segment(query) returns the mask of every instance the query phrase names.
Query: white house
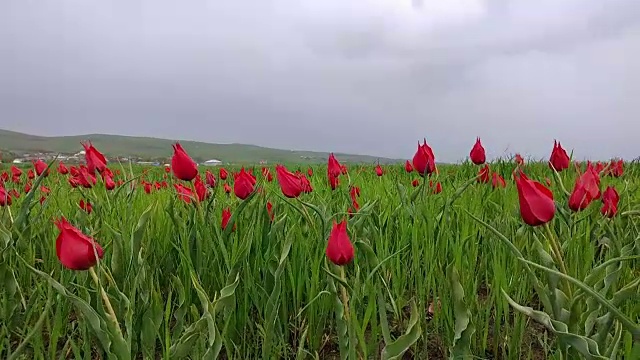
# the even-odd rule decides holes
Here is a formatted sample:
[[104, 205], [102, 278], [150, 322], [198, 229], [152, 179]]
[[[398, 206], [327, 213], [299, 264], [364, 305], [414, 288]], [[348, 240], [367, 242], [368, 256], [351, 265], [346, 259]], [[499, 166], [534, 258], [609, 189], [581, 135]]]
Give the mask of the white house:
[[215, 159], [211, 159], [204, 162], [203, 165], [208, 166], [217, 166], [222, 164], [222, 161]]

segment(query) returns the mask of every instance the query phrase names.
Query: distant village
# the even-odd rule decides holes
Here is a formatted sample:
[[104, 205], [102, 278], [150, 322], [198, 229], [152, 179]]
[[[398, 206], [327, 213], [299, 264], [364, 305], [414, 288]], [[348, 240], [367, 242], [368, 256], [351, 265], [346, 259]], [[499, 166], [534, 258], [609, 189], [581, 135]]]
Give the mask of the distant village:
[[[28, 164], [39, 159], [46, 161], [50, 161], [57, 157], [57, 160], [69, 164], [79, 164], [85, 162], [85, 151], [83, 150], [73, 154], [61, 154], [49, 152], [40, 152], [17, 154], [7, 152], [3, 152], [0, 159], [0, 163]], [[116, 162], [121, 162], [152, 166], [168, 165], [170, 158], [162, 159], [147, 159], [136, 157], [111, 157], [109, 160]], [[199, 165], [208, 166], [217, 166], [223, 163], [221, 160], [215, 159], [210, 159], [199, 163]]]

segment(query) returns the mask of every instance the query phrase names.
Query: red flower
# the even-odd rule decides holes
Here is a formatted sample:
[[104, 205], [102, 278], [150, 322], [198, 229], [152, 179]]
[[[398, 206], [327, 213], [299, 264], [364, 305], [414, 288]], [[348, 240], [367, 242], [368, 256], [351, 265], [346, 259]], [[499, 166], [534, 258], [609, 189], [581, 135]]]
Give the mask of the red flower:
[[424, 139], [424, 143], [421, 145], [418, 141], [418, 148], [413, 158], [413, 166], [416, 171], [422, 176], [428, 175], [432, 173], [436, 170], [435, 163], [435, 158], [432, 150], [430, 146], [426, 143], [426, 139]]
[[70, 184], [75, 187], [79, 185], [85, 188], [90, 188], [96, 184], [96, 178], [89, 171], [85, 166], [81, 166], [76, 176], [73, 177], [74, 180], [69, 180]]
[[39, 160], [33, 162], [34, 166], [37, 176], [39, 176], [44, 173], [46, 178], [49, 174], [49, 171], [47, 163], [40, 159], [37, 159]]
[[559, 172], [568, 168], [570, 164], [570, 159], [565, 150], [560, 143], [554, 140], [554, 147], [551, 154], [549, 161], [549, 167]]
[[266, 206], [267, 212], [271, 222], [273, 222], [274, 218], [273, 206], [269, 200], [266, 204]]
[[555, 205], [552, 192], [539, 182], [528, 179], [524, 173], [520, 172], [515, 178], [518, 193], [521, 217], [525, 223], [531, 226], [536, 226], [544, 224], [552, 220], [555, 214]]
[[302, 191], [305, 193], [311, 193], [313, 190], [312, 186], [308, 178], [303, 174], [300, 175], [300, 179], [302, 186]]
[[585, 172], [576, 181], [568, 203], [570, 210], [577, 211], [583, 210], [594, 200], [600, 198], [601, 195], [599, 187], [600, 182], [598, 174], [591, 164], [589, 163]]
[[418, 179], [414, 179], [412, 182], [412, 186], [414, 187], [418, 187], [420, 184], [419, 180]]
[[329, 176], [329, 180], [330, 186], [332, 190], [335, 190], [339, 184], [339, 178], [337, 177]]
[[169, 173], [171, 172], [171, 168], [170, 166], [166, 166], [164, 167], [165, 173]]
[[478, 173], [478, 182], [483, 183], [489, 183], [490, 181], [490, 169], [488, 165], [486, 165], [480, 169]]
[[29, 179], [33, 179], [35, 178], [35, 174], [33, 170], [31, 169], [29, 169], [27, 173], [28, 180]]
[[89, 141], [85, 143], [81, 143], [85, 150], [85, 161], [87, 165], [90, 174], [95, 175], [96, 169], [100, 174], [106, 167], [106, 163], [107, 163], [106, 159], [103, 154], [96, 149]]
[[68, 174], [69, 170], [68, 169], [64, 164], [63, 162], [59, 162], [58, 169], [58, 173], [64, 175]]
[[179, 143], [173, 145], [174, 152], [171, 163], [171, 168], [175, 177], [181, 180], [186, 181], [192, 181], [196, 176], [198, 172], [197, 165], [182, 147]]
[[14, 165], [12, 165], [10, 169], [11, 169], [12, 175], [12, 177], [20, 177], [22, 174], [23, 173], [21, 169], [20, 169]]
[[334, 221], [332, 230], [329, 237], [326, 249], [326, 257], [333, 263], [340, 266], [346, 265], [352, 261], [354, 257], [354, 248], [350, 241], [347, 232], [347, 224], [345, 220], [343, 220], [338, 224]]
[[269, 182], [272, 182], [273, 178], [272, 174], [270, 172], [269, 168], [265, 167], [262, 167], [262, 174], [265, 179]]
[[223, 168], [220, 168], [219, 172], [219, 176], [221, 180], [226, 180], [228, 176], [228, 172]]
[[215, 187], [216, 183], [216, 180], [214, 175], [210, 170], [206, 170], [205, 177], [205, 181], [208, 186], [212, 188]]
[[405, 167], [405, 171], [408, 173], [410, 173], [414, 170], [412, 165], [410, 161], [408, 160], [406, 160]]
[[486, 159], [485, 150], [482, 145], [479, 137], [477, 137], [476, 141], [470, 152], [470, 158], [473, 163], [477, 165], [481, 165], [485, 163]]
[[518, 152], [515, 156], [515, 161], [518, 166], [523, 166], [524, 164], [524, 159]]
[[226, 182], [224, 185], [224, 189], [225, 193], [229, 194], [231, 192], [231, 188]]
[[379, 178], [380, 177], [383, 175], [383, 170], [379, 164], [378, 164], [375, 169], [376, 174]]
[[[153, 188], [151, 183], [144, 181], [142, 183], [144, 191], [147, 194], [151, 194]], [[178, 189], [177, 186], [176, 189]]]
[[103, 179], [105, 186], [106, 190], [110, 190], [109, 191], [114, 189], [116, 185], [114, 181], [111, 176], [107, 174], [103, 174]]
[[620, 159], [616, 161], [612, 159], [610, 166], [610, 174], [615, 177], [619, 177], [623, 175], [624, 169], [624, 160]]
[[342, 171], [342, 167], [341, 165], [335, 157], [333, 153], [330, 153], [328, 160], [328, 165], [327, 170], [328, 174], [328, 178], [332, 178], [332, 177], [336, 178], [339, 177]]
[[300, 177], [294, 174], [287, 170], [284, 166], [280, 165], [276, 165], [276, 176], [282, 192], [285, 197], [292, 198], [296, 198], [302, 193], [303, 189], [303, 185]]
[[497, 173], [495, 171], [492, 175], [492, 186], [494, 189], [499, 187], [504, 188], [506, 187], [506, 183], [503, 177]]
[[608, 186], [605, 190], [602, 195], [602, 201], [603, 205], [601, 209], [601, 213], [605, 216], [611, 218], [616, 215], [618, 210], [619, 196], [617, 192], [613, 186]]
[[198, 201], [202, 202], [208, 198], [210, 194], [209, 194], [205, 185], [199, 175], [195, 179], [194, 186]]
[[73, 176], [77, 176], [79, 173], [79, 169], [77, 167], [73, 166], [72, 165], [69, 169], [70, 175]]
[[[438, 194], [442, 192], [442, 186], [440, 182], [437, 182], [433, 188], [432, 193], [434, 194]], [[432, 187], [432, 183], [430, 181], [430, 187]]]
[[9, 178], [9, 174], [5, 171], [0, 175], [0, 183], [3, 183], [8, 182]]
[[244, 166], [239, 173], [234, 174], [234, 192], [237, 197], [243, 200], [247, 198], [254, 190], [256, 179], [253, 175], [245, 171]]
[[192, 189], [181, 184], [174, 184], [174, 186], [177, 192], [179, 199], [180, 199], [185, 202], [185, 203], [190, 204], [194, 196]]
[[4, 187], [0, 186], [0, 206], [4, 207], [5, 206], [10, 206], [12, 203], [12, 198]]
[[351, 199], [355, 201], [356, 197], [360, 197], [361, 191], [359, 187], [358, 186], [354, 186], [352, 185], [349, 190]]
[[29, 193], [32, 188], [32, 184], [31, 181], [27, 181], [26, 185], [25, 183], [24, 192], [25, 194]]
[[307, 175], [310, 177], [314, 176], [313, 175], [313, 170], [310, 166], [307, 171]]
[[87, 212], [89, 214], [91, 214], [92, 210], [92, 206], [90, 202], [88, 201], [85, 202], [82, 198], [79, 202], [79, 207], [83, 210]]
[[[222, 217], [221, 226], [223, 230], [225, 230], [229, 222], [232, 215], [230, 210], [229, 208], [225, 208], [222, 212]], [[236, 226], [235, 221], [232, 230], [233, 231], [235, 231], [236, 230]]]
[[60, 232], [56, 240], [56, 250], [57, 256], [62, 265], [71, 270], [86, 270], [94, 266], [98, 260], [95, 255], [97, 253], [98, 258], [102, 259], [104, 254], [103, 250], [99, 244], [92, 238], [84, 234], [78, 229], [74, 227], [63, 217], [55, 222]]

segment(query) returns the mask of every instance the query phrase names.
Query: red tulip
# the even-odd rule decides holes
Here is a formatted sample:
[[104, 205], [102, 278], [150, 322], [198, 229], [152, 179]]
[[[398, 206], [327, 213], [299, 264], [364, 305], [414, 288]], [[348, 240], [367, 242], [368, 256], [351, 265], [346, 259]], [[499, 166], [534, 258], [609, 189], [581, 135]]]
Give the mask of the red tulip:
[[160, 190], [162, 187], [161, 183], [157, 181], [153, 184], [156, 190]]
[[29, 193], [32, 188], [32, 184], [31, 181], [27, 181], [26, 185], [25, 183], [24, 192], [25, 194]]
[[11, 189], [9, 192], [9, 194], [11, 197], [18, 198], [20, 197], [20, 193], [15, 189]]
[[270, 169], [266, 167], [262, 167], [262, 174], [265, 179], [269, 182], [270, 182], [274, 179], [273, 178], [269, 170]]
[[81, 143], [85, 150], [85, 161], [87, 165], [88, 170], [90, 174], [95, 175], [96, 169], [100, 174], [106, 167], [107, 161], [103, 154], [96, 149], [90, 142], [84, 142], [86, 143]]
[[171, 172], [171, 168], [170, 166], [166, 166], [164, 167], [165, 173], [169, 173]]
[[179, 143], [173, 145], [174, 152], [171, 163], [171, 168], [175, 177], [181, 180], [186, 181], [192, 181], [196, 176], [198, 172], [197, 165], [182, 147]]
[[531, 226], [536, 226], [544, 224], [552, 220], [555, 214], [555, 205], [552, 192], [539, 182], [528, 179], [524, 173], [519, 172], [515, 177], [518, 193], [521, 217], [525, 223]]
[[343, 220], [338, 224], [334, 221], [332, 230], [329, 237], [326, 249], [326, 257], [333, 263], [340, 266], [346, 265], [352, 261], [354, 257], [354, 248], [350, 241], [347, 232], [347, 224], [345, 220]]
[[523, 166], [524, 164], [524, 159], [518, 152], [515, 156], [515, 161], [518, 166]]
[[11, 169], [12, 175], [14, 177], [20, 177], [22, 174], [23, 173], [21, 169], [20, 169], [14, 165], [12, 165], [10, 169]]
[[482, 145], [479, 137], [477, 137], [476, 141], [470, 152], [470, 158], [473, 163], [477, 165], [481, 165], [485, 163], [486, 159], [485, 150]]
[[375, 169], [375, 172], [378, 177], [381, 177], [383, 174], [383, 170], [379, 164], [378, 164]]
[[314, 176], [313, 175], [313, 170], [310, 166], [307, 171], [307, 175], [310, 177]]
[[565, 150], [560, 143], [554, 140], [554, 147], [551, 154], [549, 161], [549, 167], [559, 172], [568, 168], [570, 164], [570, 159]]
[[271, 222], [273, 222], [274, 218], [273, 206], [269, 200], [266, 204], [266, 206], [267, 212]]
[[337, 177], [330, 176], [329, 179], [330, 186], [332, 190], [335, 190], [339, 184], [339, 178]]
[[91, 214], [92, 210], [92, 206], [90, 202], [88, 201], [85, 202], [82, 198], [79, 203], [79, 207], [83, 210], [87, 212], [89, 214]]
[[408, 160], [406, 160], [405, 167], [405, 171], [408, 173], [410, 173], [414, 170], [412, 165], [410, 161]]
[[435, 163], [435, 158], [432, 150], [430, 146], [426, 143], [426, 139], [424, 139], [424, 143], [421, 145], [418, 141], [418, 148], [413, 158], [413, 166], [416, 171], [422, 176], [428, 175], [432, 173], [436, 170]]
[[349, 190], [351, 199], [355, 201], [356, 197], [360, 197], [361, 191], [359, 187], [358, 186], [354, 186], [352, 185]]
[[552, 184], [551, 180], [547, 177], [545, 177], [545, 181], [546, 185], [550, 187]]
[[303, 189], [303, 185], [300, 177], [294, 174], [287, 170], [284, 166], [280, 165], [276, 165], [276, 176], [282, 192], [285, 197], [292, 198], [296, 198], [302, 193]]
[[419, 180], [418, 179], [414, 179], [412, 182], [412, 186], [414, 187], [418, 187], [420, 184]]
[[68, 174], [69, 170], [68, 169], [64, 164], [63, 162], [59, 162], [58, 169], [58, 173], [64, 175]]
[[181, 184], [174, 184], [174, 186], [177, 192], [178, 196], [178, 198], [185, 202], [185, 203], [190, 204], [194, 196], [192, 189]]
[[74, 188], [76, 188], [81, 185], [78, 179], [79, 178], [73, 177], [69, 177], [68, 180], [69, 184]]
[[226, 182], [224, 185], [224, 189], [225, 193], [229, 194], [231, 192], [231, 188]]
[[228, 172], [223, 168], [220, 168], [219, 172], [219, 176], [221, 180], [226, 180], [228, 176]]
[[9, 174], [5, 171], [0, 175], [0, 182], [3, 183], [8, 182], [9, 178]]
[[51, 194], [50, 193], [50, 189], [47, 187], [43, 185], [40, 186], [40, 191], [45, 195]]
[[243, 200], [247, 198], [254, 190], [256, 179], [253, 175], [245, 171], [244, 167], [242, 167], [240, 172], [234, 174], [234, 192], [237, 197]]
[[430, 187], [433, 187], [432, 193], [434, 194], [438, 194], [442, 192], [442, 186], [440, 182], [438, 182], [434, 185], [436, 186], [434, 188], [431, 181], [430, 182]]
[[[221, 226], [223, 230], [225, 230], [229, 222], [232, 215], [230, 210], [229, 208], [225, 208], [222, 212], [222, 217]], [[232, 230], [233, 231], [237, 230], [236, 229], [236, 224], [234, 223]]]
[[612, 159], [610, 166], [610, 174], [615, 177], [619, 177], [623, 175], [624, 169], [624, 160], [620, 159], [616, 161]]
[[568, 203], [570, 210], [577, 211], [583, 210], [594, 200], [600, 198], [601, 195], [599, 187], [600, 182], [598, 174], [591, 164], [588, 164], [585, 173], [580, 176], [576, 181]]
[[310, 182], [307, 177], [302, 174], [301, 173], [300, 179], [302, 186], [302, 191], [305, 193], [311, 193], [313, 190], [312, 186]]
[[202, 202], [208, 198], [210, 194], [209, 194], [205, 185], [199, 175], [195, 179], [194, 186], [198, 201]]
[[478, 182], [483, 183], [489, 183], [490, 181], [490, 169], [488, 165], [486, 165], [480, 169], [478, 173]]
[[602, 215], [611, 218], [616, 215], [618, 210], [619, 196], [617, 192], [613, 186], [608, 186], [602, 195], [602, 201], [603, 205], [601, 209]]
[[495, 171], [492, 175], [492, 186], [494, 189], [499, 187], [504, 188], [506, 187], [506, 183], [503, 177], [497, 173]]
[[37, 159], [39, 160], [33, 162], [33, 163], [37, 176], [39, 176], [44, 173], [45, 178], [49, 175], [49, 171], [47, 163], [40, 159]]
[[215, 187], [216, 183], [216, 180], [214, 174], [209, 170], [207, 170], [205, 174], [205, 180], [207, 185], [212, 188]]
[[114, 181], [110, 175], [106, 174], [104, 176], [103, 174], [103, 179], [105, 186], [106, 190], [110, 190], [109, 191], [114, 189], [116, 185]]
[[336, 158], [333, 153], [330, 153], [328, 160], [328, 165], [327, 169], [328, 175], [329, 178], [333, 177], [336, 178], [340, 176], [342, 172], [342, 166]]
[[[142, 183], [144, 191], [147, 194], [151, 194], [153, 188], [151, 183], [144, 181]], [[177, 186], [176, 189], [177, 190], [178, 190]]]
[[29, 169], [27, 173], [28, 180], [29, 178], [30, 180], [35, 178], [35, 174], [33, 170], [31, 169]]
[[4, 207], [5, 206], [10, 206], [12, 203], [12, 198], [4, 187], [0, 186], [0, 206]]
[[86, 270], [96, 265], [98, 258], [102, 259], [104, 254], [103, 250], [99, 244], [92, 238], [84, 234], [78, 229], [74, 227], [63, 217], [55, 222], [60, 232], [56, 240], [56, 250], [57, 256], [62, 265], [71, 270]]

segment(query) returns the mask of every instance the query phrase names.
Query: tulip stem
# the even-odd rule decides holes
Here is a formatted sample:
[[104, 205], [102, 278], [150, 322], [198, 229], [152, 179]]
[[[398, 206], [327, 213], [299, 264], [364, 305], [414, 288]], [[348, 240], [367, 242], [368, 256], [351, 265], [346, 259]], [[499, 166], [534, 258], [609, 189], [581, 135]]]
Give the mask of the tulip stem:
[[[563, 258], [561, 248], [558, 243], [558, 241], [556, 237], [552, 231], [548, 223], [545, 223], [544, 227], [547, 233], [548, 241], [551, 246], [555, 259], [558, 263], [562, 272], [566, 275], [569, 275], [565, 264]], [[568, 281], [565, 279], [564, 281], [569, 298], [572, 298], [572, 292]]]
[[[349, 322], [350, 315], [349, 310], [349, 299], [348, 295], [347, 290], [344, 285], [340, 285], [341, 289], [341, 296], [343, 304], [344, 310], [344, 316], [346, 321]], [[346, 283], [346, 278], [345, 274], [344, 269], [341, 265], [339, 268], [339, 274], [341, 279]]]
[[96, 285], [100, 290], [100, 293], [106, 308], [108, 317], [113, 324], [120, 337], [122, 337], [122, 333], [120, 328], [119, 323], [107, 294], [104, 289], [101, 285], [98, 277], [93, 267], [89, 268], [89, 272], [94, 281]]

